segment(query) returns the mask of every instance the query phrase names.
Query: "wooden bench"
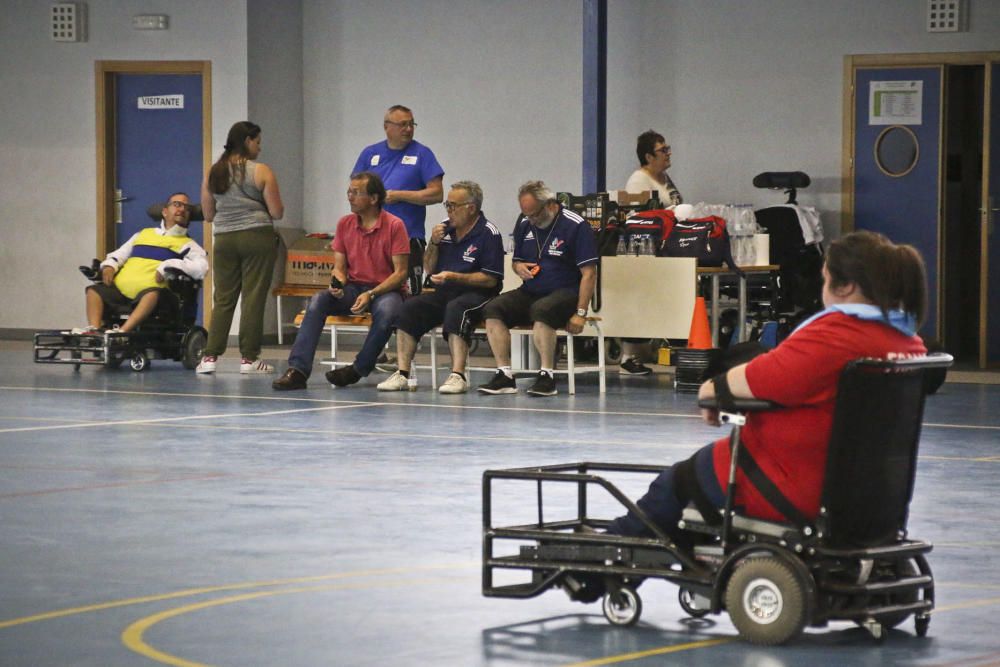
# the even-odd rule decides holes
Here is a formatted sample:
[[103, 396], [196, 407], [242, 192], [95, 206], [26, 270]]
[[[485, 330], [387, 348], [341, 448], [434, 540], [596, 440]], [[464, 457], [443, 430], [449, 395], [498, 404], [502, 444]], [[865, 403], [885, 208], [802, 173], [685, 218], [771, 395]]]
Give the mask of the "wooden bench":
[[[279, 345], [283, 344], [283, 330], [286, 324], [284, 321], [282, 310], [282, 297], [291, 297], [303, 299], [308, 299], [318, 292], [326, 288], [321, 286], [309, 285], [283, 284], [272, 289], [272, 295], [276, 297], [277, 325], [277, 337]], [[297, 322], [291, 323], [297, 327]]]
[[[554, 373], [567, 375], [569, 395], [575, 394], [576, 374], [594, 372], [598, 374], [599, 390], [602, 394], [606, 392], [606, 365], [604, 336], [600, 326], [601, 318], [596, 316], [586, 317], [586, 326], [593, 328], [597, 340], [598, 364], [580, 366], [576, 364], [573, 346], [574, 337], [586, 334], [573, 335], [561, 328], [556, 331], [557, 337], [567, 337], [567, 369], [556, 369]], [[338, 333], [364, 333], [369, 330], [371, 321], [370, 314], [356, 316], [328, 316], [325, 325], [331, 336], [331, 358], [321, 362], [335, 368], [348, 365], [353, 362], [337, 359]], [[437, 356], [437, 338], [443, 339], [443, 330], [438, 327], [428, 332], [427, 339], [430, 344], [430, 366], [413, 364], [413, 370], [427, 369], [431, 371], [431, 389], [437, 389], [437, 372], [442, 369], [450, 370], [449, 366], [439, 367]], [[532, 335], [532, 327], [528, 326], [511, 328], [511, 335], [528, 336]], [[467, 366], [467, 372], [476, 371], [494, 372], [496, 367]], [[294, 321], [298, 327], [305, 313], [300, 313]], [[485, 328], [476, 328], [476, 333], [485, 333]]]

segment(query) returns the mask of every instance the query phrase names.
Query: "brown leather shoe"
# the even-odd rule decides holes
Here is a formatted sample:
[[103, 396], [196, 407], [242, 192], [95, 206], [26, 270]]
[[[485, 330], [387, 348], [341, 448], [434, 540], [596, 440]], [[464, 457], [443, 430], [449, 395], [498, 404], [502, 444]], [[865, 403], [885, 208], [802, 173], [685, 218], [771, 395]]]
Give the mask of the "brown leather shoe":
[[307, 388], [307, 378], [302, 372], [294, 368], [288, 368], [282, 376], [272, 382], [272, 388], [279, 391], [288, 390], [298, 390]]

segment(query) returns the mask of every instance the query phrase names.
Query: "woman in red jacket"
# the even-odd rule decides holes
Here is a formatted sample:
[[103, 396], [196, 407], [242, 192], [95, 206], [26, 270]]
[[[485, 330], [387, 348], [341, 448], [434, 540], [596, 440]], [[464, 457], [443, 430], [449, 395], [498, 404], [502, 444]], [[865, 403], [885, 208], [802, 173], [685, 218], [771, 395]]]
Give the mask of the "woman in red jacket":
[[[725, 378], [734, 397], [768, 400], [783, 406], [781, 410], [749, 414], [740, 441], [762, 472], [773, 483], [792, 506], [784, 512], [766, 499], [739, 468], [735, 502], [749, 516], [778, 521], [815, 518], [819, 510], [820, 496], [839, 376], [846, 364], [861, 357], [892, 358], [923, 355], [927, 352], [916, 332], [927, 311], [926, 267], [916, 248], [896, 244], [873, 232], [854, 232], [832, 242], [823, 267], [823, 311], [806, 320], [776, 348], [728, 371]], [[681, 511], [690, 502], [722, 508], [729, 469], [729, 440], [728, 436], [700, 449], [692, 458], [663, 470], [637, 504], [665, 533], [676, 535]], [[608, 532], [626, 535], [647, 535], [650, 531], [631, 512], [613, 521]], [[698, 399], [715, 397], [715, 384], [710, 379], [701, 386]], [[703, 419], [710, 424], [718, 424], [717, 410], [702, 410]]]

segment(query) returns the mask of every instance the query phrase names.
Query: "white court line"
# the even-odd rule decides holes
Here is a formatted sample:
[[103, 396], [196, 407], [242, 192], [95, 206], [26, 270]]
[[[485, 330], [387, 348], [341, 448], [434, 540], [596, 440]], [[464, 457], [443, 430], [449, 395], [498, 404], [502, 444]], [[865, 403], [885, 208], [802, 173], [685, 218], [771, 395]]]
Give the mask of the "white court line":
[[[606, 416], [633, 416], [663, 418], [701, 419], [700, 414], [682, 413], [634, 412], [629, 411], [540, 408], [523, 407], [454, 405], [431, 403], [405, 403], [388, 400], [375, 403], [369, 402], [284, 396], [250, 396], [234, 394], [208, 394], [175, 392], [92, 389], [4, 386], [0, 385], [0, 390], [44, 392], [87, 393], [165, 397], [180, 397], [211, 398], [237, 400], [296, 401], [330, 404], [341, 404], [374, 407], [407, 407], [464, 410], [509, 411], [521, 413], [527, 412], [584, 415], [590, 414]], [[930, 422], [922, 424], [924, 428], [930, 428], [980, 430], [993, 430], [1000, 431], [1000, 426], [936, 423]]]
[[257, 417], [309, 412], [325, 411], [367, 406], [380, 404], [371, 404], [357, 403], [359, 404], [283, 410], [248, 413], [229, 413], [206, 415], [193, 415], [176, 417], [94, 422], [81, 422], [57, 425], [0, 429], [0, 433], [32, 432], [52, 430], [84, 428], [108, 426], [139, 425], [209, 419], [220, 419], [242, 417]]
[[573, 414], [587, 414], [621, 416], [663, 417], [693, 419], [700, 419], [699, 414], [685, 413], [667, 413], [595, 410], [491, 406], [475, 406], [428, 403], [406, 403], [388, 400], [377, 403], [287, 396], [252, 396], [233, 394], [210, 394], [152, 391], [85, 389], [34, 387], [0, 386], [0, 390], [44, 392], [87, 393], [165, 397], [179, 397], [210, 398], [238, 400], [295, 401], [330, 404], [351, 404], [384, 407], [410, 407], [467, 410], [504, 411]]

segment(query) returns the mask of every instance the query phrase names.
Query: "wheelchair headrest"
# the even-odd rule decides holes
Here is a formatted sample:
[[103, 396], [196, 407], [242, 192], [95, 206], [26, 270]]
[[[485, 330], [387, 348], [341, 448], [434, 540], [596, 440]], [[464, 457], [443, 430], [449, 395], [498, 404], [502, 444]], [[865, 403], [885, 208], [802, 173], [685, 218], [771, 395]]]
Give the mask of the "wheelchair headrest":
[[753, 180], [753, 185], [758, 188], [777, 189], [794, 189], [808, 187], [811, 182], [810, 178], [806, 173], [799, 171], [793, 172], [764, 172], [755, 176]]
[[[147, 213], [151, 219], [157, 222], [161, 221], [162, 217], [163, 202], [150, 205], [147, 209]], [[204, 216], [202, 208], [200, 204], [193, 204], [191, 207], [190, 221], [195, 222], [204, 220]]]

